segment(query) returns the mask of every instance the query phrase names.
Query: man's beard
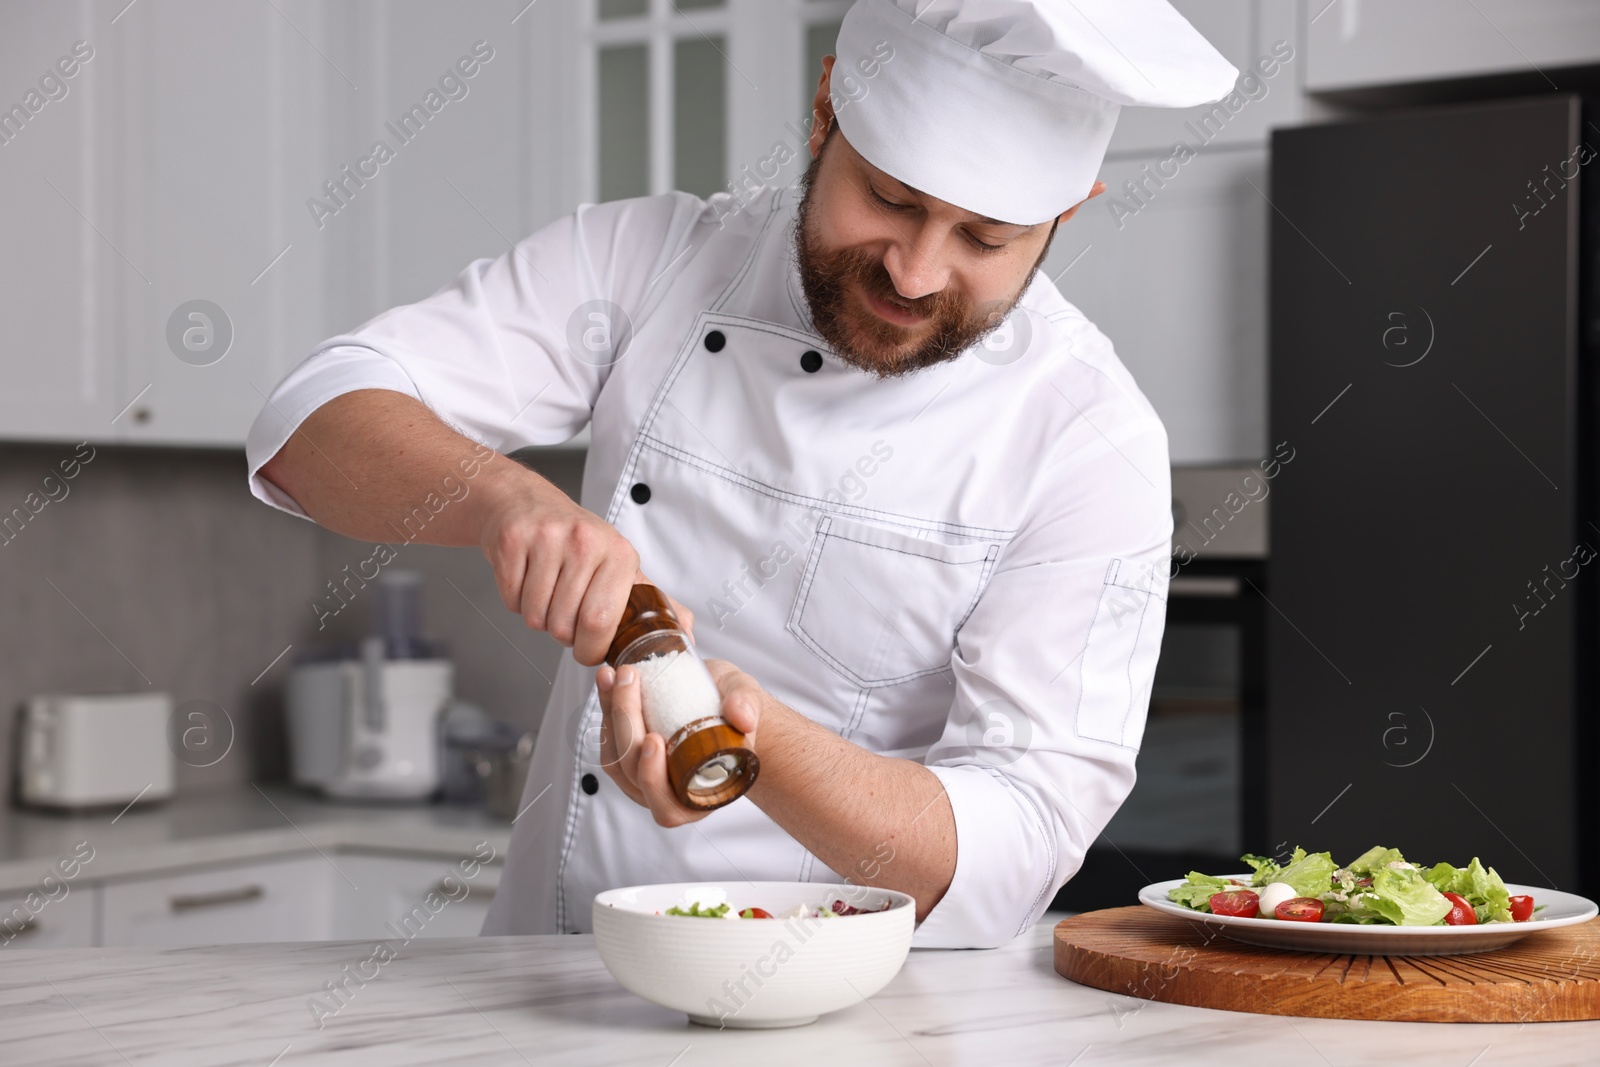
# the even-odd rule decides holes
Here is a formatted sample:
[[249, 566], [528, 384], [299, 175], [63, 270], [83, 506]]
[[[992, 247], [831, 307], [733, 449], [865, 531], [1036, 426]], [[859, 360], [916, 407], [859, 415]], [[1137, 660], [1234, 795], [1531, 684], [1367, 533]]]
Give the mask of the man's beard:
[[[809, 231], [808, 221], [816, 176], [824, 153], [817, 154], [801, 179], [802, 197], [795, 221], [795, 249], [799, 275], [814, 327], [840, 359], [881, 379], [900, 376], [953, 359], [1001, 326], [1026, 289], [1028, 281], [1048, 253], [1056, 226], [1023, 284], [1009, 300], [989, 302], [975, 310], [964, 296], [948, 288], [913, 300], [901, 297], [882, 261], [859, 247], [827, 251]], [[925, 316], [925, 322], [908, 328], [869, 314], [855, 313], [846, 306], [854, 290], [862, 290], [889, 304]], [[925, 340], [912, 347], [905, 347], [915, 333], [924, 330], [933, 325]], [[857, 338], [870, 347], [866, 350], [856, 347]]]

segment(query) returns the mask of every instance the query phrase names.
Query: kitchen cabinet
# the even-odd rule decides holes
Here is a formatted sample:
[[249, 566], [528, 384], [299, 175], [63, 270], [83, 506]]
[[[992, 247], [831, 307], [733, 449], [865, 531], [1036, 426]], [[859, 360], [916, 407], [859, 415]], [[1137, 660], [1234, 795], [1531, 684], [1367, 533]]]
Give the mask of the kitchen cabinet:
[[[1165, 423], [1174, 464], [1203, 464], [1258, 458], [1266, 453], [1266, 308], [1267, 154], [1264, 148], [1209, 148], [1184, 163], [1165, 163], [1165, 155], [1108, 159], [1101, 171], [1111, 190], [1088, 203], [1060, 230], [1043, 271], [1054, 279], [1061, 292], [1109, 337], [1120, 357]], [[1137, 197], [1124, 190], [1126, 181], [1140, 187]]]
[[0, 264], [0, 312], [8, 334], [0, 365], [7, 387], [0, 399], [0, 439], [238, 445], [262, 400], [251, 383], [270, 389], [286, 359], [322, 321], [317, 249], [304, 249], [294, 263], [301, 274], [262, 272], [285, 242], [286, 220], [297, 207], [290, 180], [320, 132], [314, 89], [321, 80], [287, 43], [303, 44], [286, 20], [316, 28], [303, 0], [282, 7], [161, 0], [116, 14], [121, 6], [84, 2], [31, 6], [5, 18], [9, 53], [14, 27], [41, 71], [80, 41], [83, 60], [61, 99], [48, 103], [4, 149], [0, 194], [13, 208], [0, 223], [0, 244], [27, 251]]
[[120, 393], [133, 407], [117, 421], [117, 440], [151, 444], [230, 445], [241, 443], [264, 398], [284, 371], [316, 338], [332, 311], [321, 283], [333, 247], [312, 241], [296, 227], [327, 130], [329, 112], [338, 113], [338, 95], [327, 79], [350, 91], [296, 33], [291, 21], [329, 50], [325, 17], [308, 4], [250, 5], [164, 1], [129, 10], [116, 26], [123, 55], [109, 109], [115, 117], [114, 131], [99, 140], [122, 160], [114, 182], [121, 198], [113, 217], [126, 252], [141, 273], [122, 275]]
[[[314, 852], [263, 862], [224, 865], [136, 879], [109, 881], [100, 886], [101, 936], [90, 942], [92, 909], [83, 916], [48, 910], [38, 919], [40, 934], [74, 938], [73, 945], [184, 945], [266, 941], [345, 940], [406, 937], [472, 937], [478, 934], [499, 882], [500, 864], [479, 864], [475, 876], [464, 878], [460, 864], [474, 855], [470, 849], [455, 858], [404, 856], [342, 851]], [[92, 894], [75, 889], [63, 902], [81, 899], [86, 910]]]
[[476, 875], [467, 878], [459, 864], [471, 854], [449, 860], [352, 854], [338, 856], [338, 865], [351, 881], [340, 880], [336, 886], [335, 937], [341, 939], [468, 937], [477, 936], [500, 881], [499, 865], [478, 865]]
[[164, 946], [295, 940], [323, 940], [335, 938], [333, 880], [341, 877], [331, 859], [313, 853], [279, 860], [222, 866], [179, 874], [109, 882], [101, 887], [101, 944], [109, 946], [147, 945]]
[[1310, 92], [1327, 92], [1485, 75], [1529, 73], [1541, 90], [1549, 88], [1541, 73], [1600, 61], [1600, 5], [1590, 0], [1407, 0], [1403, 3], [1365, 0], [1303, 0], [1302, 15], [1306, 22], [1305, 88]]
[[[296, 0], [261, 5], [190, 0], [78, 0], [74, 3], [17, 5], [3, 17], [9, 71], [42, 76], [80, 40], [90, 53], [60, 95], [11, 128], [0, 148], [0, 195], [10, 208], [0, 220], [0, 246], [17, 252], [0, 265], [0, 319], [8, 343], [0, 351], [0, 439], [238, 447], [277, 379], [317, 343], [392, 306], [429, 295], [477, 257], [497, 255], [577, 201], [569, 112], [542, 104], [562, 97], [570, 63], [548, 28], [559, 5], [532, 5], [519, 15], [496, 1], [321, 4]], [[389, 129], [430, 93], [443, 103], [404, 141]], [[493, 54], [469, 79], [451, 73], [479, 41]], [[377, 140], [389, 142], [393, 157], [379, 166], [369, 162]], [[28, 92], [28, 83], [11, 82], [0, 93]], [[353, 177], [365, 157], [377, 173]]]
[[1304, 61], [1298, 6], [1273, 0], [1175, 0], [1174, 6], [1244, 74], [1254, 72], [1229, 109], [1225, 103], [1193, 109], [1123, 108], [1100, 175], [1108, 189], [1059, 230], [1044, 272], [1107, 336], [1164, 421], [1174, 464], [1215, 464], [1256, 458], [1266, 453], [1265, 289], [1266, 283], [1266, 146], [1272, 128], [1302, 122]]
[[[97, 888], [90, 884], [57, 879], [47, 887], [42, 886], [31, 892], [17, 892], [0, 896], [0, 947], [23, 949], [46, 948], [86, 948], [95, 946], [96, 898]], [[58, 899], [48, 899], [47, 891]], [[61, 895], [63, 885], [67, 893]]]

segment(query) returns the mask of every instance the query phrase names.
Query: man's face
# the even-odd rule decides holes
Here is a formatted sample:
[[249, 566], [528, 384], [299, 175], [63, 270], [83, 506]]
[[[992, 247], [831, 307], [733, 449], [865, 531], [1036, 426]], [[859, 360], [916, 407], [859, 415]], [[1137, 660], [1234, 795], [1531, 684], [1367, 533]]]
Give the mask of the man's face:
[[1002, 324], [1047, 253], [1056, 225], [1021, 226], [986, 219], [906, 186], [862, 158], [834, 126], [804, 175], [795, 238], [799, 273], [815, 327], [840, 358], [881, 378], [901, 375], [954, 358]]

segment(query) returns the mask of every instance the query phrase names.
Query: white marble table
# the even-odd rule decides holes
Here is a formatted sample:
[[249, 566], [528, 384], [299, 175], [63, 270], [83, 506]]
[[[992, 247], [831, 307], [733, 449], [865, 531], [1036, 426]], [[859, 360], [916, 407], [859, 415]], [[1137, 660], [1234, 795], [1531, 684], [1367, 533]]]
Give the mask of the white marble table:
[[1600, 1057], [1600, 1022], [1478, 1026], [1295, 1020], [1141, 1002], [1068, 983], [1051, 969], [1051, 919], [1008, 947], [984, 952], [916, 951], [896, 979], [872, 1000], [803, 1028], [777, 1031], [715, 1031], [636, 998], [613, 983], [587, 935], [418, 941], [409, 945], [319, 1030], [306, 1002], [328, 981], [372, 954], [369, 942], [333, 942], [160, 949], [0, 951], [0, 1064], [106, 1065], [474, 1064], [636, 1064], [644, 1067], [892, 1065], [1147, 1064], [1255, 1063], [1287, 1065], [1405, 1063], [1407, 1067], [1594, 1064]]

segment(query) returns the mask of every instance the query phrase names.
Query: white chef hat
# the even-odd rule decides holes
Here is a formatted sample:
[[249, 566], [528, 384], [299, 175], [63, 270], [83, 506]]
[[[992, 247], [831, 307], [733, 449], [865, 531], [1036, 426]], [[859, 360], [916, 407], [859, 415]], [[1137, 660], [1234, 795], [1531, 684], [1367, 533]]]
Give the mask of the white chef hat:
[[1122, 105], [1189, 107], [1219, 99], [1232, 91], [1238, 72], [1166, 0], [858, 0], [846, 14], [838, 39], [832, 85], [839, 125], [853, 147], [870, 163], [911, 187], [965, 209], [1006, 222], [1031, 225], [1049, 220], [1088, 196]]

